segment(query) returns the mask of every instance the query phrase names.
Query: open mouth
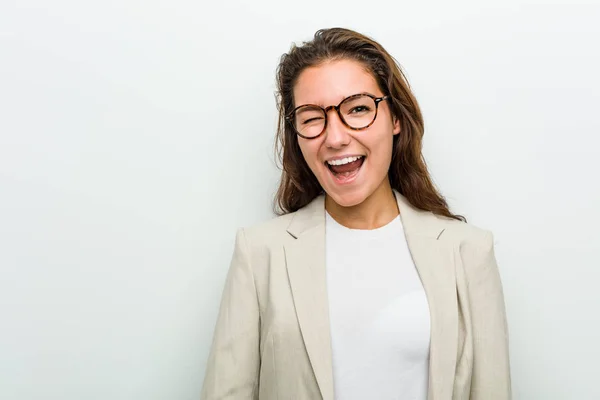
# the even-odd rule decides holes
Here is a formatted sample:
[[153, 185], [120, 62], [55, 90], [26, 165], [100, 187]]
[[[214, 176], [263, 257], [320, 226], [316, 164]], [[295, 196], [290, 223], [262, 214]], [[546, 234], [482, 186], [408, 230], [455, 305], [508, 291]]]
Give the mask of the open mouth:
[[325, 163], [327, 167], [332, 174], [335, 179], [338, 183], [348, 183], [354, 179], [360, 170], [367, 156], [359, 156], [337, 161], [334, 166], [328, 162]]

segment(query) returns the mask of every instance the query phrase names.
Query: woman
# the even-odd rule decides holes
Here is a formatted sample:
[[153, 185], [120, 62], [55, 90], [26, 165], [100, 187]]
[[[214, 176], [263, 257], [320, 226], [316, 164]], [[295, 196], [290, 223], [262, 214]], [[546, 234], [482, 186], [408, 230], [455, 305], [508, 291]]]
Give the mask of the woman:
[[235, 248], [223, 295], [202, 394], [202, 399], [475, 399], [480, 400], [509, 399], [511, 395], [506, 321], [502, 289], [494, 254], [492, 233], [464, 223], [464, 218], [452, 213], [432, 183], [421, 154], [424, 129], [421, 111], [397, 63], [378, 43], [358, 33], [338, 28], [317, 31], [313, 40], [284, 54], [277, 70], [280, 120], [277, 138], [284, 168], [277, 199], [282, 215], [263, 224], [238, 231]]

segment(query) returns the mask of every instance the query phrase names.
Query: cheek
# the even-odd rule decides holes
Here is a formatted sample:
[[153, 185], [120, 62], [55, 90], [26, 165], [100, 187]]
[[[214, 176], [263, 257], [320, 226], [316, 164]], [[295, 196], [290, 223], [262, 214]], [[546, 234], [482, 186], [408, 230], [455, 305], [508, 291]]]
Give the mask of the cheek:
[[377, 139], [366, 145], [370, 148], [371, 152], [371, 156], [372, 165], [376, 166], [376, 170], [383, 170], [387, 171], [389, 168], [392, 156], [393, 148], [393, 140], [394, 136], [386, 131], [382, 131], [380, 135], [378, 135]]
[[309, 157], [308, 152], [306, 146], [301, 143], [299, 143], [299, 146], [303, 157], [305, 161], [309, 164]]
[[393, 150], [393, 143], [396, 136], [394, 133], [394, 126], [390, 120], [382, 133], [380, 141], [382, 149], [386, 153], [391, 155]]
[[318, 146], [313, 139], [313, 141], [301, 140], [303, 141], [299, 141], [299, 145], [304, 159], [311, 169], [316, 161], [318, 149]]
[[392, 132], [391, 127], [384, 125], [365, 137], [366, 142], [365, 145], [371, 148], [371, 150], [380, 154], [391, 153], [391, 149], [394, 136]]

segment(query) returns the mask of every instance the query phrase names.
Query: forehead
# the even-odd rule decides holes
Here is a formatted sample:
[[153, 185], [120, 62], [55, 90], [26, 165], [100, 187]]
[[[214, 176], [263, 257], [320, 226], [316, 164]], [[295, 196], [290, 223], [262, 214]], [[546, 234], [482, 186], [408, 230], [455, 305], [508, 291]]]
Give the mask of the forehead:
[[305, 69], [300, 75], [294, 87], [294, 104], [297, 106], [304, 104], [315, 104], [324, 107], [331, 105], [337, 104], [344, 98], [354, 94], [363, 93], [369, 93], [375, 95], [382, 95], [375, 79], [370, 72], [366, 69], [364, 65], [356, 61], [348, 60], [339, 60], [326, 62], [317, 66]]

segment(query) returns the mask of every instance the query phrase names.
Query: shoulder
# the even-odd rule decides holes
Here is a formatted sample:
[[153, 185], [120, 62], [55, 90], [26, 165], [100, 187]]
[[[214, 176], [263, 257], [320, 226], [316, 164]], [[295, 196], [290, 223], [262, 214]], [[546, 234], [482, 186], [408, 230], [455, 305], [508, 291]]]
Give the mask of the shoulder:
[[276, 217], [271, 219], [242, 229], [248, 238], [249, 243], [251, 241], [253, 246], [273, 248], [275, 246], [279, 247], [291, 239], [296, 237], [303, 232], [309, 230], [314, 227], [323, 225], [325, 219], [324, 215], [324, 196], [318, 196], [310, 202], [310, 203], [296, 211]]
[[479, 227], [472, 224], [461, 221], [440, 216], [435, 216], [435, 217], [443, 227], [443, 233], [439, 236], [445, 240], [450, 240], [462, 246], [466, 245], [477, 246], [489, 246], [493, 241], [493, 234], [490, 230]]
[[481, 228], [471, 224], [456, 220], [453, 220], [442, 217], [436, 217], [443, 219], [444, 226], [444, 230], [439, 239], [449, 242], [457, 250], [457, 254], [460, 258], [462, 268], [466, 274], [468, 281], [472, 284], [484, 281], [488, 283], [499, 282], [498, 268], [495, 256], [493, 233], [489, 230]]
[[490, 231], [481, 228], [463, 221], [437, 214], [431, 211], [417, 208], [403, 195], [398, 192], [395, 192], [399, 207], [406, 230], [408, 234], [424, 235], [446, 243], [450, 243], [461, 245], [465, 244], [484, 245], [489, 241], [492, 235]]
[[284, 243], [286, 236], [289, 236], [286, 231], [293, 218], [295, 213], [292, 213], [279, 216], [248, 226], [243, 227], [238, 230], [238, 235], [243, 235], [248, 247], [252, 250], [262, 249], [277, 246]]
[[445, 241], [456, 249], [466, 273], [468, 274], [477, 274], [488, 268], [496, 268], [494, 249], [494, 237], [492, 231], [462, 221], [436, 216], [443, 223], [443, 231], [440, 235], [439, 240]]
[[288, 232], [288, 228], [294, 216], [294, 213], [272, 218], [268, 220], [238, 229], [236, 240], [236, 251], [242, 254], [241, 258], [244, 262], [248, 266], [254, 277], [254, 281], [258, 291], [264, 293], [265, 288], [270, 285], [271, 277], [273, 273], [281, 277], [282, 266], [285, 265], [284, 245], [292, 238]]

